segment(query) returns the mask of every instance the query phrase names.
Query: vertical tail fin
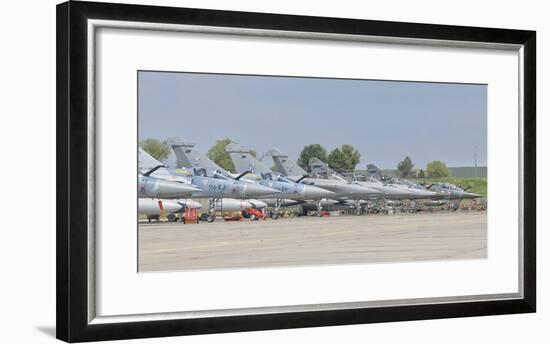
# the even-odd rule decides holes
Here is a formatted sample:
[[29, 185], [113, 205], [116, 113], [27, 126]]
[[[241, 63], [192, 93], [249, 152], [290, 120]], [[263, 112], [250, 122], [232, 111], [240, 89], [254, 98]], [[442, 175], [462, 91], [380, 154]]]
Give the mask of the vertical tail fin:
[[325, 173], [332, 172], [328, 165], [317, 158], [311, 158], [309, 161], [309, 165], [312, 172], [312, 173], [316, 174], [320, 173], [325, 172]]
[[382, 179], [382, 172], [376, 165], [372, 164], [367, 164], [367, 172], [368, 176], [379, 180]]
[[154, 158], [148, 153], [140, 147], [138, 147], [138, 167], [141, 169], [152, 169], [163, 164]]
[[173, 150], [175, 154], [178, 161], [178, 165], [183, 167], [190, 168], [204, 168], [209, 170], [213, 170], [226, 171], [211, 160], [204, 154], [198, 150], [196, 148], [194, 143], [190, 143], [177, 139], [172, 138], [168, 140], [168, 143]]
[[297, 178], [307, 175], [307, 172], [300, 167], [297, 163], [289, 159], [287, 154], [283, 153], [276, 149], [271, 149], [268, 153], [272, 158], [275, 164], [275, 171], [287, 176]]
[[235, 167], [237, 173], [243, 173], [249, 171], [254, 173], [260, 175], [264, 173], [270, 173], [271, 170], [251, 154], [251, 150], [244, 146], [237, 144], [230, 144], [226, 146], [225, 150], [230, 156], [232, 160]]

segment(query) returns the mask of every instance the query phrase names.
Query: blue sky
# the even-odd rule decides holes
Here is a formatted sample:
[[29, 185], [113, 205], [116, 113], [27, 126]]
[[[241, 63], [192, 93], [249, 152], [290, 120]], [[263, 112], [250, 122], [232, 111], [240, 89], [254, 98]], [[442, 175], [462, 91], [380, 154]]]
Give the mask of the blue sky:
[[358, 168], [365, 168], [367, 163], [373, 163], [382, 168], [393, 168], [408, 154], [417, 168], [424, 168], [429, 161], [442, 160], [450, 167], [474, 165], [474, 152], [476, 144], [478, 165], [486, 166], [487, 138], [487, 86], [482, 85], [366, 80], [333, 79], [160, 72], [139, 72], [139, 134], [139, 139], [179, 137], [194, 143], [205, 152], [219, 139], [228, 137], [255, 150], [260, 154], [275, 146], [296, 159], [305, 144], [319, 143], [329, 151], [345, 143], [354, 145], [362, 155]]

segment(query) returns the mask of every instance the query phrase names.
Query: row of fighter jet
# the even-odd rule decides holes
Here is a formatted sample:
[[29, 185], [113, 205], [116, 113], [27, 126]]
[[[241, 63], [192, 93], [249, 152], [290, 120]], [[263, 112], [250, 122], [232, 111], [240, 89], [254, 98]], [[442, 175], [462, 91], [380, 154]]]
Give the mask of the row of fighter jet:
[[406, 180], [392, 179], [384, 183], [380, 180], [372, 177], [367, 177], [363, 180], [356, 178], [350, 181], [333, 171], [324, 163], [317, 159], [313, 159], [309, 162], [312, 173], [306, 172], [285, 154], [275, 149], [268, 151], [274, 162], [274, 170], [270, 169], [255, 157], [248, 148], [238, 144], [230, 144], [225, 147], [234, 164], [237, 174], [233, 174], [219, 166], [196, 148], [194, 144], [172, 139], [169, 144], [182, 168], [169, 169], [140, 148], [138, 158], [138, 181], [139, 213], [149, 215], [157, 215], [162, 212], [171, 213], [181, 212], [188, 208], [200, 208], [201, 204], [193, 199], [209, 199], [207, 221], [214, 221], [216, 211], [243, 211], [253, 208], [257, 209], [272, 208], [272, 217], [276, 218], [281, 207], [301, 205], [304, 211], [315, 210], [319, 212], [323, 209], [355, 209], [356, 214], [363, 214], [369, 201], [414, 200], [458, 200], [481, 197], [458, 187], [444, 183], [426, 186]]

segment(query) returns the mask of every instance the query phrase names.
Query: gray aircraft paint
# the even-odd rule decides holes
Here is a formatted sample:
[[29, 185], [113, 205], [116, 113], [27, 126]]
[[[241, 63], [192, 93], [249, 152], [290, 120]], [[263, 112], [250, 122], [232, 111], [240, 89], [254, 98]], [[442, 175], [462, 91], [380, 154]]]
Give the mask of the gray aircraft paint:
[[[253, 181], [237, 180], [227, 171], [212, 161], [197, 149], [194, 144], [185, 142], [178, 139], [173, 138], [168, 141], [170, 146], [178, 158], [178, 160], [183, 166], [194, 170], [194, 175], [192, 178], [192, 184], [196, 185], [201, 188], [206, 195], [213, 195], [210, 197], [223, 197], [229, 195], [235, 197], [235, 194], [241, 194], [243, 198], [264, 198], [277, 197], [282, 192], [276, 189], [255, 183]], [[196, 174], [202, 169], [202, 177]], [[214, 176], [214, 180], [208, 179]]]
[[373, 164], [369, 164], [367, 172], [368, 173], [367, 177], [371, 181], [406, 192], [410, 193], [410, 197], [404, 197], [401, 199], [406, 199], [427, 200], [431, 199], [436, 200], [443, 198], [441, 194], [432, 190], [428, 190], [427, 188], [420, 184], [412, 181], [396, 178], [387, 179], [384, 185], [381, 180], [382, 176], [382, 172], [377, 166]]
[[[381, 184], [369, 181], [359, 181], [355, 180], [348, 183], [361, 186], [369, 190], [373, 190], [372, 196], [366, 198], [373, 199], [405, 199], [411, 197], [411, 192], [395, 188]], [[309, 162], [309, 165], [312, 171], [313, 175], [323, 179], [334, 180], [334, 179], [338, 180], [347, 181], [343, 177], [334, 171], [325, 163], [316, 158], [312, 158]]]
[[[192, 171], [183, 169], [171, 169], [164, 167], [162, 167], [155, 170], [151, 175], [151, 176], [156, 178], [165, 180], [181, 182], [182, 183], [191, 184]], [[144, 174], [158, 166], [163, 166], [163, 164], [159, 161], [154, 158], [140, 147], [138, 147], [138, 174]]]
[[429, 186], [429, 190], [437, 193], [443, 196], [441, 197], [443, 198], [451, 200], [473, 199], [482, 197], [481, 195], [473, 193], [468, 192], [461, 188], [455, 185], [447, 183], [437, 183]]
[[[328, 190], [334, 192], [334, 195], [330, 197], [340, 200], [347, 199], [366, 199], [374, 197], [380, 193], [379, 191], [348, 182], [344, 180], [338, 179], [308, 178], [303, 179], [302, 183], [304, 184], [317, 186]], [[275, 164], [275, 170], [294, 180], [296, 180], [309, 174], [304, 170], [294, 161], [288, 158], [288, 155], [274, 148], [267, 153], [271, 156]]]
[[280, 198], [289, 198], [297, 200], [318, 200], [331, 197], [334, 193], [328, 190], [313, 186], [297, 183], [285, 178], [274, 172], [252, 155], [250, 149], [238, 144], [228, 144], [225, 149], [229, 154], [238, 173], [250, 172], [261, 177], [259, 181], [259, 184], [281, 191]]
[[[218, 178], [206, 175], [202, 176], [196, 175], [192, 172], [186, 169], [174, 169], [170, 170], [164, 167], [162, 167], [150, 174], [156, 178], [171, 181], [176, 181], [186, 183], [198, 189], [188, 196], [192, 198], [220, 198], [224, 197], [235, 198], [255, 198], [262, 197], [267, 195], [271, 196], [280, 192], [263, 186], [248, 183], [221, 176]], [[138, 152], [138, 162], [144, 165], [139, 167], [142, 172], [146, 165], [149, 170], [151, 166], [158, 166], [162, 164], [140, 148]]]
[[387, 185], [407, 191], [411, 193], [410, 199], [441, 199], [441, 195], [438, 193], [427, 189], [420, 184], [411, 181], [395, 178], [391, 178], [387, 183]]
[[307, 175], [308, 173], [304, 170], [296, 163], [290, 159], [289, 159], [288, 155], [282, 152], [275, 148], [273, 148], [266, 153], [271, 156], [275, 165], [274, 171], [281, 173], [284, 175], [296, 180], [302, 177]]
[[196, 175], [192, 177], [192, 184], [195, 185], [201, 189], [201, 191], [193, 193], [192, 197], [203, 198], [220, 198], [224, 197], [239, 198], [251, 198], [272, 197], [280, 193], [278, 190], [273, 189], [257, 184], [248, 183], [229, 179], [214, 178]]
[[196, 149], [194, 144], [192, 143], [185, 142], [175, 138], [170, 138], [168, 142], [175, 154], [178, 161], [178, 165], [188, 168], [205, 168], [211, 170], [225, 171], [224, 169], [215, 163], [197, 149]]
[[191, 185], [167, 180], [159, 179], [154, 177], [139, 175], [138, 178], [138, 197], [141, 198], [182, 198], [191, 196], [195, 192], [199, 190], [199, 189]]
[[368, 181], [358, 181], [359, 184], [365, 184], [369, 186], [382, 192], [385, 196], [384, 198], [387, 200], [399, 200], [410, 199], [412, 194], [410, 190], [400, 188], [390, 185], [385, 184], [378, 180], [371, 177], [367, 177]]
[[231, 143], [226, 146], [225, 150], [230, 156], [232, 160], [235, 167], [237, 173], [242, 173], [246, 171], [250, 171], [253, 173], [261, 175], [263, 173], [271, 173], [272, 171], [266, 166], [251, 154], [251, 150], [245, 146], [235, 143]]

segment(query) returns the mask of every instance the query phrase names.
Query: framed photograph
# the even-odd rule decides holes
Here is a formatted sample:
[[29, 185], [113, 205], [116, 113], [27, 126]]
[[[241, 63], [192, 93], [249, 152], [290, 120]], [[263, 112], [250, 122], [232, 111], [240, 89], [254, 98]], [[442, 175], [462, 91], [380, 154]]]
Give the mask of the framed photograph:
[[57, 6], [57, 338], [70, 342], [185, 335], [535, 312], [536, 306], [536, 180], [535, 31], [441, 25], [70, 1]]

